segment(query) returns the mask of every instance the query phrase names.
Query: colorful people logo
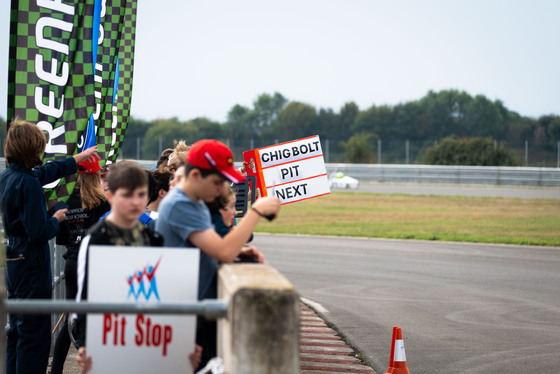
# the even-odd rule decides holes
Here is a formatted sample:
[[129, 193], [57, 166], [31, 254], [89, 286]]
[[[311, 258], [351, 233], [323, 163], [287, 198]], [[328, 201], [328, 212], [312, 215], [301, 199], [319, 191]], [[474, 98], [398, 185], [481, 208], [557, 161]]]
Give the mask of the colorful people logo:
[[[137, 301], [142, 294], [148, 301], [152, 295], [160, 302], [160, 298], [158, 292], [156, 278], [156, 272], [162, 258], [161, 256], [155, 265], [156, 266], [148, 265], [141, 271], [137, 271], [127, 278], [127, 282], [129, 286], [129, 290], [127, 298], [133, 297]], [[146, 284], [148, 288], [146, 292]]]

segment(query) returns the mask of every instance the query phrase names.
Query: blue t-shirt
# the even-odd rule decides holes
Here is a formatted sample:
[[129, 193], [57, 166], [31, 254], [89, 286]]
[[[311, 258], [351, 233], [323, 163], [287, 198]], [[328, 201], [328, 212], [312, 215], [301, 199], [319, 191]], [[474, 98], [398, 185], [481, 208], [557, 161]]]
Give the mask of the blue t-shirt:
[[[158, 210], [159, 216], [156, 222], [155, 230], [161, 234], [164, 238], [164, 246], [169, 247], [195, 247], [188, 239], [191, 233], [197, 231], [204, 231], [208, 229], [213, 229], [209, 210], [202, 201], [196, 202], [190, 199], [180, 188], [176, 187], [171, 190], [161, 202]], [[201, 300], [205, 298], [217, 298], [217, 292], [215, 286], [211, 287], [213, 280], [217, 275], [218, 265], [218, 261], [204, 252], [200, 250], [199, 280], [198, 299]]]

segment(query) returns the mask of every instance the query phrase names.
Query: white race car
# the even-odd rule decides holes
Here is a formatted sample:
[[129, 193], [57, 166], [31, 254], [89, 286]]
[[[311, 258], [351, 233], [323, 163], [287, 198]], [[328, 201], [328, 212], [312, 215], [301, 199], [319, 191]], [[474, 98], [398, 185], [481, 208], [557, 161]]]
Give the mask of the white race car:
[[329, 187], [333, 189], [358, 189], [359, 185], [359, 181], [356, 179], [349, 176], [345, 176], [342, 172], [338, 172], [329, 178]]

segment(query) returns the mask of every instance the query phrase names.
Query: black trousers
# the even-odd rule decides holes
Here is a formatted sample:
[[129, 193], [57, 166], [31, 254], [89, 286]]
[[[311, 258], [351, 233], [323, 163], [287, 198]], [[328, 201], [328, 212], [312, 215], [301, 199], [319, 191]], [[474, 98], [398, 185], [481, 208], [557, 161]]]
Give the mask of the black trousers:
[[210, 321], [205, 319], [204, 317], [199, 316], [197, 317], [196, 340], [195, 338], [196, 344], [200, 345], [203, 349], [201, 359], [199, 366], [195, 371], [201, 370], [208, 362], [211, 359], [217, 356], [217, 322], [214, 320]]
[[[6, 363], [6, 374], [44, 374], [47, 368], [51, 341], [51, 315], [36, 315], [10, 314], [9, 319], [10, 327], [7, 334]], [[50, 267], [50, 259], [48, 253], [35, 253], [31, 251], [21, 258], [6, 258], [6, 277], [8, 289], [8, 299], [51, 299], [52, 291], [52, 275]]]
[[[52, 364], [51, 365], [51, 374], [62, 374], [65, 361], [70, 347], [71, 341], [68, 331], [68, 326], [69, 316], [67, 312], [64, 321], [64, 323], [60, 329], [59, 333], [55, 342]], [[77, 260], [72, 258], [67, 258], [64, 271], [65, 275], [66, 297], [67, 300], [75, 300], [77, 292]]]

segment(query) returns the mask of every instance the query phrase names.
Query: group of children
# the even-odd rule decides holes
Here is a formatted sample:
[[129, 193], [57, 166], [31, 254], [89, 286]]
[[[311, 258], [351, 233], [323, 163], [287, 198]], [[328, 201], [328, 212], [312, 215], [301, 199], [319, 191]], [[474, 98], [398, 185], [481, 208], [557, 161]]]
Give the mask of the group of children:
[[[106, 187], [86, 185], [82, 174], [98, 176], [100, 170], [96, 170], [95, 147], [62, 161], [52, 162], [42, 166], [41, 156], [45, 148], [44, 134], [33, 124], [15, 121], [10, 127], [4, 148], [8, 167], [0, 177], [4, 222], [9, 242], [6, 251], [8, 298], [51, 298], [51, 280], [49, 240], [57, 235], [59, 223], [81, 210], [87, 213], [91, 223], [108, 207], [104, 197], [110, 205], [110, 213], [86, 231], [76, 230], [59, 243], [67, 245], [66, 258], [77, 262], [76, 300], [87, 300], [87, 259], [89, 246], [93, 244], [198, 248], [200, 253], [198, 299], [216, 298], [216, 277], [219, 262], [230, 263], [240, 256], [262, 262], [264, 258], [256, 248], [246, 245], [252, 235], [253, 230], [261, 217], [276, 216], [280, 208], [280, 201], [274, 197], [264, 197], [257, 200], [234, 230], [229, 230], [229, 223], [234, 215], [235, 194], [229, 190], [229, 183], [240, 183], [246, 178], [234, 167], [232, 152], [226, 145], [214, 140], [202, 140], [195, 143], [186, 151], [172, 152], [173, 157], [162, 157], [160, 168], [149, 174], [133, 161], [122, 161], [112, 165], [106, 180]], [[10, 330], [8, 334], [7, 373], [45, 373], [50, 345], [50, 316], [10, 315]], [[55, 212], [52, 218], [48, 218], [41, 186], [63, 176], [80, 172], [74, 199], [68, 199], [69, 208]], [[197, 349], [188, 355], [194, 368], [201, 367], [215, 354], [215, 326], [199, 318], [197, 322]], [[92, 367], [92, 358], [88, 356], [85, 346], [85, 316], [79, 316], [75, 325], [75, 336], [79, 345], [78, 362], [85, 372]], [[152, 222], [148, 225], [138, 221], [147, 209]], [[53, 360], [52, 370], [61, 370], [61, 365]], [[206, 203], [214, 204], [211, 213]], [[106, 189], [103, 197], [98, 193]]]

